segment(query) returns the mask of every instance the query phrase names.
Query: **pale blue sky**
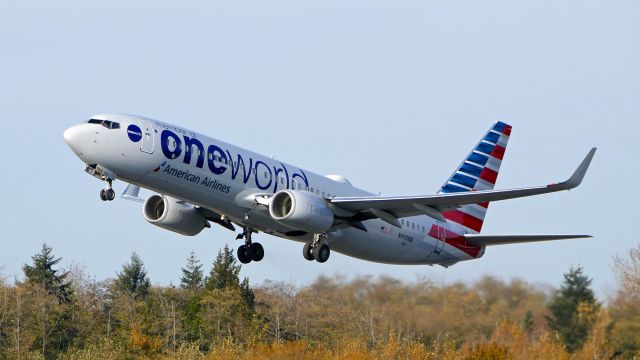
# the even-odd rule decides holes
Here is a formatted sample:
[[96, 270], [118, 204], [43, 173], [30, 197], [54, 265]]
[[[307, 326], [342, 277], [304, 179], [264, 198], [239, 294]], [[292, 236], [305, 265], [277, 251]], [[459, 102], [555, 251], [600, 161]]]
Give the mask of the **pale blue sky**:
[[301, 244], [263, 235], [257, 237], [267, 252], [263, 262], [242, 267], [255, 284], [267, 279], [307, 283], [319, 275], [388, 275], [414, 281], [418, 275], [440, 281], [473, 280], [485, 274], [557, 285], [570, 265], [582, 264], [600, 294], [605, 294], [616, 286], [609, 266], [612, 256], [635, 245], [638, 214], [640, 165], [637, 139], [640, 134], [640, 4], [636, 1], [291, 1], [111, 1], [107, 2], [2, 0], [0, 4], [0, 120], [3, 127], [3, 161], [0, 176], [0, 262], [6, 275], [20, 274], [20, 267], [46, 240], [67, 263], [82, 262], [97, 279], [113, 276], [134, 250], [140, 254], [154, 283], [176, 283], [189, 252], [193, 250], [208, 266], [221, 246], [233, 243], [234, 234], [217, 227], [191, 239], [156, 228], [142, 220], [140, 204], [119, 200], [106, 204], [97, 199], [102, 183], [83, 173], [83, 165], [63, 143], [62, 130], [98, 112], [128, 112], [172, 122], [321, 173], [341, 173], [359, 187], [389, 195], [429, 194], [436, 190], [493, 121], [503, 120], [514, 127], [497, 188], [546, 184], [567, 178], [591, 146], [600, 147], [583, 186], [571, 192], [493, 204], [488, 214], [484, 233], [591, 233], [594, 239], [488, 248], [485, 258], [445, 268], [422, 266], [392, 266], [363, 262], [334, 253], [327, 264], [308, 263], [301, 256]]

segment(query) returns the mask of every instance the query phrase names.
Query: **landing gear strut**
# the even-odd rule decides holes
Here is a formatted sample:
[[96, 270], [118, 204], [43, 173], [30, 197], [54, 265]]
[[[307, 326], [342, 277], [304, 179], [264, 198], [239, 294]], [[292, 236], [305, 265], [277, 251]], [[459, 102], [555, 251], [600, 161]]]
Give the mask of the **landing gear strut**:
[[315, 260], [321, 263], [323, 263], [327, 261], [330, 255], [330, 249], [326, 241], [327, 237], [326, 234], [314, 234], [314, 239], [310, 242], [305, 244], [303, 248], [303, 256], [306, 260], [310, 261]]
[[253, 243], [251, 238], [252, 232], [248, 227], [245, 227], [242, 234], [239, 234], [236, 238], [236, 240], [245, 239], [245, 244], [240, 246], [237, 251], [237, 258], [242, 264], [246, 264], [252, 261], [256, 261], [257, 262], [262, 260], [264, 256], [264, 249], [260, 243]]
[[111, 201], [115, 199], [115, 192], [112, 188], [112, 184], [113, 180], [109, 179], [107, 179], [108, 186], [106, 189], [102, 189], [100, 192], [100, 197], [102, 201]]

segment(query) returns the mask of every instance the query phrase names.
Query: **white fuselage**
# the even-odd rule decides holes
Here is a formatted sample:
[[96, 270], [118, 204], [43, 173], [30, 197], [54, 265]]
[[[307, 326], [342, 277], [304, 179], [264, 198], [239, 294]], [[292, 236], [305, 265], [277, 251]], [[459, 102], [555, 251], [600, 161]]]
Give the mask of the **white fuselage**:
[[[96, 164], [112, 172], [117, 179], [209, 209], [227, 217], [235, 223], [279, 237], [301, 242], [311, 241], [313, 234], [295, 234], [296, 229], [286, 227], [272, 218], [266, 206], [258, 205], [255, 200], [256, 194], [272, 195], [279, 190], [287, 189], [309, 191], [324, 198], [355, 196], [372, 196], [368, 192], [354, 187], [339, 177], [330, 178], [235, 146], [174, 125], [137, 116], [108, 114], [93, 117], [120, 123], [118, 129], [110, 129], [97, 124], [83, 123], [70, 128], [65, 135], [75, 153], [88, 165]], [[449, 265], [459, 261], [480, 258], [485, 248], [462, 249], [442, 240], [454, 234], [465, 234], [467, 230], [454, 223], [437, 221], [427, 216], [416, 216], [402, 219], [402, 228], [398, 228], [378, 219], [362, 221], [367, 231], [349, 227], [331, 230], [327, 235], [331, 249], [359, 259], [392, 264], [436, 264]], [[137, 126], [143, 134], [129, 134], [129, 125]]]

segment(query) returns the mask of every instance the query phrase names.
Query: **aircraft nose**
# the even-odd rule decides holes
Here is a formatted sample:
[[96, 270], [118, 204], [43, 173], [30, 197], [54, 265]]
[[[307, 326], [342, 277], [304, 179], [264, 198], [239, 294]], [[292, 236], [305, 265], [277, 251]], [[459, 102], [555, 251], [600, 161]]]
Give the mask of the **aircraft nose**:
[[63, 135], [64, 139], [67, 144], [76, 154], [81, 155], [82, 153], [81, 146], [82, 140], [82, 136], [81, 132], [80, 125], [75, 125], [65, 130]]

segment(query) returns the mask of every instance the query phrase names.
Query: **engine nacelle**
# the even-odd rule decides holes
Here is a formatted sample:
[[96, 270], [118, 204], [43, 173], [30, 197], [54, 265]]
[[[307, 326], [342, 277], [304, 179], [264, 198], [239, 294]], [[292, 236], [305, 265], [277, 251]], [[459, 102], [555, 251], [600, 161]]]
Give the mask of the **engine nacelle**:
[[168, 230], [188, 236], [194, 236], [200, 233], [203, 229], [209, 225], [204, 216], [198, 211], [194, 205], [182, 201], [168, 196], [152, 195], [145, 202], [143, 208], [144, 218], [152, 224]]
[[293, 190], [282, 190], [273, 195], [269, 207], [269, 211], [272, 218], [282, 224], [289, 227], [313, 233], [324, 233], [333, 225], [334, 219], [334, 214], [325, 200], [310, 192]]

